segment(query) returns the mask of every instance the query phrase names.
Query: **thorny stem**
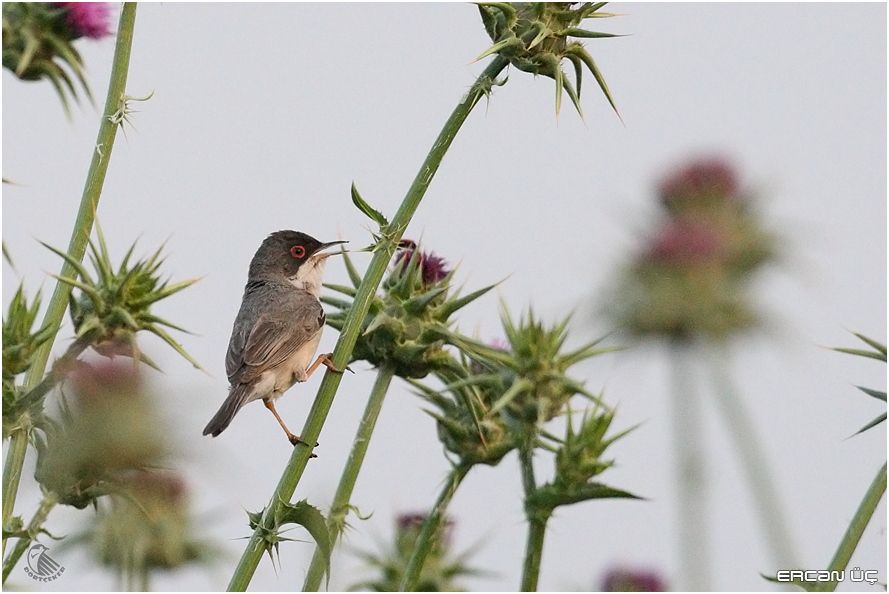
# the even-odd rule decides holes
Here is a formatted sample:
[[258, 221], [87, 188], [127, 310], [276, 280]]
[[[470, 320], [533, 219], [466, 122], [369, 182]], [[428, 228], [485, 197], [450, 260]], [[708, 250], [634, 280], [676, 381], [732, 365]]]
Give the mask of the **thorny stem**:
[[[15, 499], [20, 481], [24, 458], [27, 451], [28, 439], [32, 426], [31, 422], [23, 418], [21, 423], [11, 432], [7, 462], [3, 471], [3, 507], [4, 529], [6, 529], [12, 516]], [[21, 397], [18, 402], [23, 405], [25, 410], [43, 398], [62, 378], [67, 371], [70, 365], [89, 345], [88, 341], [78, 339], [68, 347], [64, 355], [57, 360], [51, 372], [44, 377], [42, 381]], [[6, 537], [3, 537], [3, 550], [5, 554]], [[20, 464], [10, 463], [10, 458], [14, 461], [22, 460]], [[5, 493], [11, 493], [12, 497], [7, 497]]]
[[675, 495], [677, 502], [677, 512], [676, 523], [679, 535], [680, 574], [686, 582], [680, 587], [693, 591], [709, 591], [709, 537], [707, 529], [709, 516], [703, 443], [703, 428], [700, 417], [701, 405], [692, 385], [691, 346], [686, 340], [675, 340], [670, 344], [671, 362], [673, 381], [673, 401], [672, 405], [675, 455], [677, 463], [676, 474], [677, 487]]
[[732, 436], [747, 477], [747, 483], [756, 502], [761, 524], [768, 540], [777, 567], [798, 567], [790, 534], [785, 521], [780, 499], [769, 469], [768, 458], [763, 451], [747, 407], [735, 389], [728, 367], [728, 352], [724, 349], [714, 349], [712, 360], [714, 389], [717, 393], [717, 402]]
[[[98, 133], [77, 216], [67, 252], [74, 260], [82, 261], [95, 217], [118, 126], [109, 120], [108, 116], [118, 110], [119, 103], [125, 92], [135, 21], [136, 3], [128, 2], [123, 5], [120, 17], [109, 85]], [[36, 351], [34, 361], [26, 376], [25, 383], [26, 388], [32, 388], [41, 382], [54, 340], [67, 307], [71, 288], [69, 284], [57, 281], [41, 327], [51, 327], [53, 336]], [[27, 447], [29, 428], [24, 428], [11, 433], [4, 470], [3, 493], [3, 527], [7, 526], [12, 515]], [[77, 278], [77, 271], [66, 260], [59, 276], [69, 278]], [[7, 482], [7, 472], [10, 478]]]
[[[402, 203], [391, 222], [381, 233], [388, 240], [376, 251], [358, 288], [334, 350], [333, 363], [337, 368], [343, 369], [350, 358], [363, 322], [396, 247], [442, 161], [455, 136], [473, 108], [490, 90], [492, 83], [509, 62], [498, 56], [488, 65], [450, 116], [421, 166]], [[265, 551], [262, 527], [270, 524], [282, 502], [289, 502], [301, 478], [311, 454], [311, 448], [296, 446], [259, 524], [250, 539], [228, 586], [229, 591], [245, 591]], [[328, 372], [323, 379], [301, 434], [306, 443], [315, 443], [318, 439], [341, 380], [341, 374]]]
[[526, 505], [526, 513], [528, 525], [528, 531], [521, 583], [521, 592], [532, 592], [537, 590], [546, 528], [550, 513], [542, 510], [529, 509], [527, 503], [537, 489], [533, 466], [534, 439], [529, 439], [519, 450], [519, 455], [524, 494]]
[[[345, 520], [349, 510], [350, 500], [378, 417], [395, 371], [391, 366], [383, 366], [379, 370], [353, 443], [352, 449], [345, 466], [330, 508], [327, 524], [327, 528], [330, 534], [331, 548], [335, 546], [337, 540], [344, 528]], [[318, 590], [326, 568], [326, 561], [322, 552], [316, 548], [302, 588], [304, 592], [314, 591]]]
[[401, 592], [415, 591], [419, 582], [425, 561], [432, 547], [435, 543], [449, 505], [457, 489], [471, 468], [471, 464], [460, 464], [452, 469], [432, 509], [423, 524], [417, 539], [414, 550], [405, 569], [399, 588]]
[[11, 573], [18, 561], [31, 544], [42, 528], [50, 512], [57, 503], [57, 499], [55, 495], [51, 493], [45, 493], [38, 508], [26, 529], [28, 537], [19, 539], [15, 547], [3, 564], [2, 580], [4, 584]]
[[[832, 572], [845, 570], [849, 563], [853, 554], [857, 547], [864, 532], [885, 492], [887, 484], [887, 466], [885, 462], [868, 489], [848, 527], [827, 569]], [[815, 591], [831, 592], [836, 590], [837, 581], [826, 581], [817, 583]]]

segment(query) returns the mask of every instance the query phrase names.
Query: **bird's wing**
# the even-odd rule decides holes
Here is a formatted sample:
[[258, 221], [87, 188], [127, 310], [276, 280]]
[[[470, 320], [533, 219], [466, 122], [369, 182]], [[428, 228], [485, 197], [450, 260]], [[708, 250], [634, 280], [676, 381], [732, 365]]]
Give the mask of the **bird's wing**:
[[283, 363], [322, 329], [325, 321], [325, 314], [319, 302], [311, 295], [303, 291], [289, 289], [284, 292], [272, 294], [252, 324], [246, 324], [239, 336], [233, 336], [227, 357], [227, 369], [231, 383], [248, 383], [256, 378], [263, 372]]

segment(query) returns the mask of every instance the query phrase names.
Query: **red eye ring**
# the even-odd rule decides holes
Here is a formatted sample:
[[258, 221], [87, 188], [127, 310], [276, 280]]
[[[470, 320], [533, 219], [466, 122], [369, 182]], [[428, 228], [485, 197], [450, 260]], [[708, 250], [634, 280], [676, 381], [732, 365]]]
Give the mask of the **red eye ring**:
[[305, 247], [301, 245], [295, 245], [290, 248], [290, 253], [292, 257], [297, 259], [301, 259], [305, 257], [306, 253]]

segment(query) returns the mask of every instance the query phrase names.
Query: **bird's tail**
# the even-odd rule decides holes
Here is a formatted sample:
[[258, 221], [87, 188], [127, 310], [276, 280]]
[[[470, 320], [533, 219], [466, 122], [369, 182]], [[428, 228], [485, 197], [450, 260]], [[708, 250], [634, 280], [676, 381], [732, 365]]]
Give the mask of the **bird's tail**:
[[203, 435], [217, 436], [226, 429], [240, 408], [250, 401], [252, 389], [249, 384], [239, 384], [232, 387], [228, 396], [220, 408], [203, 430]]

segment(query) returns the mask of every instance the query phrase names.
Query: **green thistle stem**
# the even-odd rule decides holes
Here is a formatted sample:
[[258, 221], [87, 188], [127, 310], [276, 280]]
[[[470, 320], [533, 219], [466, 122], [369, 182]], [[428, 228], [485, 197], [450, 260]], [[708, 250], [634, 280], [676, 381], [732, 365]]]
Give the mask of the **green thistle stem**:
[[[499, 56], [488, 65], [449, 117], [427, 156], [392, 221], [381, 233], [387, 238], [377, 249], [357, 290], [334, 351], [333, 364], [342, 369], [349, 361], [363, 322], [397, 245], [440, 165], [455, 136], [473, 108], [489, 91], [496, 77], [509, 63]], [[281, 503], [290, 501], [301, 478], [311, 454], [311, 448], [297, 446], [293, 453], [264, 514], [264, 520], [254, 532], [249, 541], [228, 586], [229, 591], [245, 591], [265, 551], [260, 526], [269, 524]], [[328, 371], [323, 379], [301, 434], [302, 438], [310, 444], [317, 441], [331, 406], [342, 376]]]
[[[27, 408], [41, 399], [60, 382], [65, 373], [56, 373], [56, 369], [64, 370], [90, 345], [87, 341], [80, 339], [71, 344], [63, 356], [55, 363], [53, 371], [46, 375], [43, 380], [18, 400]], [[26, 453], [30, 428], [30, 423], [24, 423], [21, 427], [12, 432], [9, 446], [10, 450], [8, 456], [16, 455], [16, 460], [20, 455], [23, 462]], [[17, 491], [21, 476], [22, 465], [8, 465], [4, 467], [3, 480], [4, 493]], [[3, 500], [3, 517], [11, 519], [15, 497]], [[6, 562], [14, 556], [23, 542], [26, 546], [30, 541], [22, 538]], [[4, 561], [4, 583], [7, 575], [6, 564]], [[6, 537], [3, 537], [3, 550], [5, 554]], [[22, 452], [13, 452], [13, 448], [21, 448]], [[9, 570], [14, 566], [18, 559], [16, 556]]]
[[[846, 569], [854, 552], [858, 545], [862, 536], [886, 490], [887, 482], [887, 466], [885, 462], [868, 489], [848, 527], [827, 569], [831, 571], [841, 571]], [[818, 583], [815, 591], [831, 592], [836, 590], [837, 585], [836, 581]]]
[[[2, 507], [3, 519], [3, 529], [6, 530], [12, 517], [16, 496], [21, 477], [24, 459], [27, 451], [29, 430], [23, 427], [12, 431], [7, 449], [7, 457], [3, 472], [3, 503]], [[3, 551], [5, 555], [6, 538], [3, 537]]]
[[49, 514], [57, 503], [57, 499], [55, 495], [51, 493], [45, 493], [37, 510], [31, 520], [26, 529], [29, 537], [19, 539], [14, 548], [3, 564], [2, 580], [4, 584], [21, 557], [31, 544], [34, 538], [40, 531], [47, 519]]
[[690, 591], [709, 591], [710, 550], [707, 526], [709, 514], [702, 440], [704, 434], [700, 416], [701, 406], [692, 384], [691, 345], [677, 338], [670, 346], [672, 358], [673, 394], [674, 401], [672, 405], [675, 455], [677, 462], [677, 488], [675, 494], [678, 506], [676, 522], [679, 534], [680, 573], [686, 584], [679, 586]]
[[52, 370], [44, 377], [42, 381], [21, 397], [19, 401], [23, 406], [27, 407], [35, 404], [46, 396], [63, 378], [69, 367], [91, 343], [88, 339], [80, 338], [73, 342], [66, 351], [55, 363]]
[[521, 586], [521, 592], [535, 592], [538, 584], [547, 520], [535, 520], [528, 520], [528, 530]]
[[524, 592], [537, 591], [546, 529], [550, 513], [544, 513], [540, 510], [530, 510], [526, 503], [537, 490], [533, 466], [534, 439], [529, 439], [519, 450], [520, 465], [526, 505], [526, 513], [528, 525], [528, 531], [520, 590]]
[[[394, 374], [393, 367], [385, 366], [380, 368], [356, 434], [350, 454], [344, 469], [331, 505], [326, 527], [330, 533], [331, 547], [335, 545], [344, 528], [345, 520], [349, 510], [350, 501], [375, 425]], [[303, 587], [303, 592], [318, 591], [327, 565], [322, 552], [316, 547]]]
[[747, 478], [747, 484], [756, 502], [761, 525], [766, 534], [776, 567], [798, 567], [789, 530], [784, 519], [783, 507], [769, 469], [768, 458], [763, 451], [747, 407], [735, 389], [728, 366], [728, 352], [724, 349], [714, 349], [714, 355], [711, 360], [714, 388], [717, 394], [717, 403], [725, 421], [728, 426]]
[[[97, 139], [67, 253], [73, 258], [82, 261], [93, 224], [118, 126], [107, 117], [116, 112], [125, 93], [135, 20], [136, 3], [123, 3], [116, 39], [116, 44], [105, 107], [102, 113]], [[42, 381], [54, 340], [67, 307], [72, 286], [62, 282], [57, 282], [41, 327], [52, 327], [53, 336], [36, 351], [34, 361], [26, 376], [25, 387], [32, 388]], [[7, 525], [13, 512], [27, 447], [29, 429], [23, 428], [12, 433], [4, 468], [3, 491], [3, 526]], [[66, 261], [59, 276], [70, 278], [77, 278], [76, 270]]]
[[404, 592], [415, 591], [420, 580], [424, 563], [433, 545], [436, 541], [436, 536], [441, 527], [448, 507], [456, 491], [472, 466], [468, 464], [460, 464], [452, 469], [432, 509], [423, 524], [417, 539], [414, 550], [409, 560], [398, 589]]

